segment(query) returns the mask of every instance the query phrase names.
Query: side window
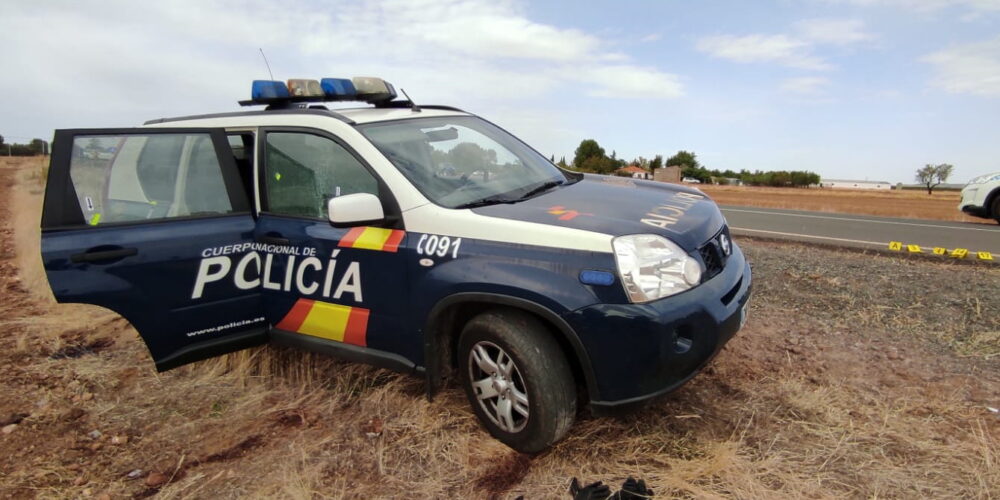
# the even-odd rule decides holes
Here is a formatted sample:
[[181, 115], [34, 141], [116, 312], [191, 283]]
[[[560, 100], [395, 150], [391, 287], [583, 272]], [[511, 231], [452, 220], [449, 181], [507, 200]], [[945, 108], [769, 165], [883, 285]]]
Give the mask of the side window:
[[254, 195], [253, 168], [254, 162], [253, 158], [254, 146], [254, 134], [249, 132], [239, 132], [227, 135], [228, 142], [233, 154], [234, 160], [248, 200], [254, 200]]
[[295, 132], [273, 132], [266, 135], [266, 155], [265, 182], [268, 212], [279, 214], [321, 218], [327, 218], [327, 201], [333, 197], [356, 193], [378, 194], [378, 185], [376, 180], [356, 158], [336, 142], [328, 138], [312, 134]]
[[161, 134], [131, 135], [124, 136], [76, 136], [74, 141], [70, 163], [70, 177], [75, 189], [81, 209], [88, 224], [95, 225], [103, 223], [141, 221], [197, 215], [227, 214], [233, 211], [212, 141], [208, 134]]

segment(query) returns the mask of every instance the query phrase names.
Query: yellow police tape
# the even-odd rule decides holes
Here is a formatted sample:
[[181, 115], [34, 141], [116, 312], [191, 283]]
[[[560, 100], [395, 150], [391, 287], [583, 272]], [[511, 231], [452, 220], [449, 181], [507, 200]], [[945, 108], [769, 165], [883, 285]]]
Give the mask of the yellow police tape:
[[[970, 250], [963, 248], [956, 248], [950, 251], [943, 247], [933, 247], [932, 254], [944, 256], [947, 255], [952, 258], [963, 259], [968, 256]], [[888, 246], [889, 250], [896, 251], [902, 251], [904, 246], [909, 253], [923, 253], [923, 249], [919, 245], [913, 244], [906, 244], [896, 241], [891, 241]], [[981, 260], [985, 260], [994, 261], [993, 253], [986, 251], [978, 251], [975, 256]]]

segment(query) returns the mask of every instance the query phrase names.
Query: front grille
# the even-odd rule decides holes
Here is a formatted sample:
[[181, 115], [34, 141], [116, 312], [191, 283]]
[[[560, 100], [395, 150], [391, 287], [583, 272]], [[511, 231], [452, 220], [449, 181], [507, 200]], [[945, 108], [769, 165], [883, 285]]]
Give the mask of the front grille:
[[716, 244], [709, 242], [700, 248], [699, 251], [705, 266], [705, 271], [703, 275], [703, 281], [710, 279], [719, 273], [723, 267], [722, 261]]
[[726, 258], [724, 254], [719, 240], [721, 235], [725, 235], [728, 239], [728, 228], [724, 227], [720, 232], [707, 242], [701, 246], [698, 250], [704, 264], [703, 282], [712, 278], [721, 272], [725, 266]]

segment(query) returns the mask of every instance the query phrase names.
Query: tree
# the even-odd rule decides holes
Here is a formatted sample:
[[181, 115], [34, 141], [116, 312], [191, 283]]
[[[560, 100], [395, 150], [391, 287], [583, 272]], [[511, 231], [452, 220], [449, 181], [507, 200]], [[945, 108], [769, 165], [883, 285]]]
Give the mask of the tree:
[[666, 162], [666, 166], [675, 166], [695, 168], [701, 167], [696, 158], [696, 153], [681, 150], [676, 154], [668, 159]]
[[663, 166], [663, 159], [662, 155], [656, 155], [649, 163], [648, 168], [650, 172], [655, 172], [655, 170]]
[[0, 146], [4, 145], [4, 139], [2, 135], [0, 135]]
[[29, 148], [33, 154], [39, 154], [44, 155], [48, 153], [46, 141], [36, 138], [31, 140], [29, 144]]
[[605, 151], [594, 139], [586, 139], [581, 142], [575, 153], [573, 164], [576, 168], [581, 169], [586, 161], [593, 158], [604, 159], [605, 157]]
[[954, 169], [953, 165], [947, 164], [939, 164], [937, 165], [927, 164], [922, 168], [918, 169], [916, 173], [916, 178], [918, 182], [925, 185], [928, 192], [928, 196], [932, 194], [933, 188], [946, 181]]
[[600, 174], [612, 174], [617, 168], [617, 163], [604, 156], [592, 156], [583, 161], [583, 163], [579, 166], [579, 170], [597, 173]]

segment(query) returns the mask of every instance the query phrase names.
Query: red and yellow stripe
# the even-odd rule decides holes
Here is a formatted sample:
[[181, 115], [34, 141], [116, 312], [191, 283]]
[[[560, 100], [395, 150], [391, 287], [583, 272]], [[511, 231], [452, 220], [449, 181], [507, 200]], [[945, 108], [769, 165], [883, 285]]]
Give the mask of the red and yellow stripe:
[[299, 299], [276, 327], [278, 329], [290, 331], [360, 346], [366, 346], [367, 325], [370, 312], [368, 309], [340, 305], [307, 299]]
[[354, 227], [339, 242], [339, 247], [365, 249], [389, 252], [397, 252], [399, 246], [406, 233], [404, 231], [373, 227]]

